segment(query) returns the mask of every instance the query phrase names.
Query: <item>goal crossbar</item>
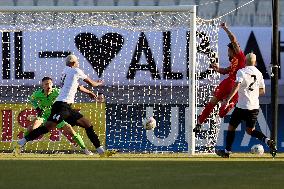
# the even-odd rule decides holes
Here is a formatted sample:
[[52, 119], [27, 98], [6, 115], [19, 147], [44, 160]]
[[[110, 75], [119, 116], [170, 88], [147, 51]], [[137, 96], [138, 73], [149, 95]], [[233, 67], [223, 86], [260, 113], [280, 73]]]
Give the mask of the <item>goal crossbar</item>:
[[4, 6], [0, 7], [0, 12], [186, 12], [195, 13], [196, 11], [195, 5], [182, 5], [178, 6]]

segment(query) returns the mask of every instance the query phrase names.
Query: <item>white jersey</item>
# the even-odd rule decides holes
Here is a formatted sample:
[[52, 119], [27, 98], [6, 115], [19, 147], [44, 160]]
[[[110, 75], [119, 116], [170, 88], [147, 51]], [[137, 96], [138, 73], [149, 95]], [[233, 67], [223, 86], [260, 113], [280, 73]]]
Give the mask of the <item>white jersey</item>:
[[81, 69], [77, 68], [66, 67], [63, 72], [62, 74], [61, 81], [62, 86], [58, 97], [57, 97], [56, 101], [60, 101], [70, 103], [74, 103], [75, 96], [79, 85], [79, 80], [81, 79], [83, 80], [87, 78], [87, 77]]
[[238, 108], [251, 110], [260, 108], [259, 107], [259, 88], [261, 88], [265, 89], [265, 86], [263, 76], [261, 72], [254, 66], [246, 66], [246, 67], [239, 70], [238, 70], [237, 74], [236, 81], [240, 83], [240, 89], [238, 90], [238, 94], [239, 96], [237, 105], [236, 105]]

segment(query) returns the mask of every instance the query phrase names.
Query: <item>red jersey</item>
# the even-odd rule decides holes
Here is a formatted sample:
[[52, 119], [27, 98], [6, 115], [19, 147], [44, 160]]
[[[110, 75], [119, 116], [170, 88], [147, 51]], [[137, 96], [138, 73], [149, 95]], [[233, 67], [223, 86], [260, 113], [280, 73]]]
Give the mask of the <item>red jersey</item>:
[[229, 73], [229, 77], [227, 78], [234, 80], [236, 80], [236, 74], [238, 70], [244, 68], [245, 66], [245, 56], [243, 52], [241, 50], [239, 53], [235, 55], [233, 59], [231, 61]]
[[[230, 69], [228, 70], [227, 74], [229, 74], [228, 78], [224, 79], [218, 86], [215, 90], [214, 95], [217, 99], [222, 100], [227, 98], [234, 86], [236, 78], [237, 71], [245, 67], [245, 56], [243, 52], [241, 50], [239, 53], [234, 56], [234, 57], [231, 61]], [[236, 103], [238, 98], [237, 93], [232, 100], [235, 104]]]

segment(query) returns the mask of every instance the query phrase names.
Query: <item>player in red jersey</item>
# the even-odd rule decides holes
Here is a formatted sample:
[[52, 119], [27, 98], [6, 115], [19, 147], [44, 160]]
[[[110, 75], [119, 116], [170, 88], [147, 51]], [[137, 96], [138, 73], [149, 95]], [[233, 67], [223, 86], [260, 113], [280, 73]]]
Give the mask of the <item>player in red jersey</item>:
[[[235, 36], [228, 28], [226, 24], [227, 23], [222, 23], [220, 26], [227, 34], [231, 42], [228, 45], [228, 55], [230, 63], [230, 66], [226, 68], [220, 68], [217, 64], [213, 64], [211, 65], [212, 69], [220, 73], [221, 74], [228, 74], [228, 77], [221, 82], [214, 92], [214, 96], [213, 96], [205, 107], [205, 108], [202, 112], [198, 117], [197, 124], [193, 131], [197, 133], [201, 131], [201, 126], [208, 117], [214, 108], [218, 103], [218, 102], [222, 101], [227, 98], [234, 85], [236, 78], [236, 74], [238, 70], [244, 68], [245, 66], [245, 56], [241, 49]], [[238, 100], [238, 94], [236, 94], [231, 100], [228, 106], [221, 106], [219, 110], [219, 116], [222, 118], [234, 107]]]

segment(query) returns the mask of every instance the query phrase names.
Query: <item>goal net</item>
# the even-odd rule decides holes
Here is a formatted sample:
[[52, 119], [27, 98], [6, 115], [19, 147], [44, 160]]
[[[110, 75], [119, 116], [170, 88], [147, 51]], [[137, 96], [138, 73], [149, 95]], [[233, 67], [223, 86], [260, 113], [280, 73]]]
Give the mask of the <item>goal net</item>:
[[[197, 116], [209, 99], [212, 91], [219, 81], [219, 75], [210, 69], [210, 63], [218, 62], [218, 20], [206, 21], [195, 17], [195, 6], [175, 6], [171, 7], [1, 7], [0, 12], [1, 50], [0, 110], [0, 134], [1, 139], [0, 150], [11, 152], [16, 141], [22, 138], [27, 127], [32, 124], [31, 117], [37, 114], [28, 100], [29, 96], [36, 90], [41, 88], [41, 79], [46, 76], [52, 77], [55, 88], [60, 86], [60, 77], [65, 65], [64, 61], [66, 56], [73, 54], [79, 57], [80, 67], [93, 80], [104, 79], [104, 86], [93, 89], [97, 93], [103, 93], [105, 97], [105, 102], [93, 102], [87, 96], [78, 92], [73, 107], [79, 110], [86, 118], [90, 119], [103, 145], [108, 149], [117, 149], [122, 152], [138, 153], [158, 152], [191, 153], [200, 152], [209, 153], [213, 152], [217, 140], [219, 120], [214, 112], [205, 124], [205, 131], [196, 136], [192, 133], [192, 129], [195, 125]], [[81, 149], [67, 136], [63, 136], [59, 130], [55, 129], [50, 133], [43, 136], [25, 146], [24, 152], [77, 152]], [[151, 115], [157, 120], [157, 127], [153, 130], [146, 131], [142, 125], [142, 119]], [[73, 127], [81, 135], [88, 149], [95, 150], [87, 136], [83, 128]]]

